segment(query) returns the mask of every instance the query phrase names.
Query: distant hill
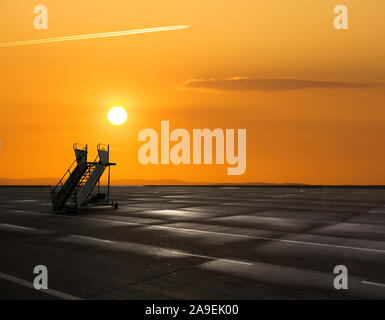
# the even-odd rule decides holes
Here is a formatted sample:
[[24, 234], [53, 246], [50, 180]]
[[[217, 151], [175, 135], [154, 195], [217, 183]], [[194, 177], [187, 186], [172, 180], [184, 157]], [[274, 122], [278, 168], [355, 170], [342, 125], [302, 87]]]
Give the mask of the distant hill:
[[[369, 188], [374, 189], [379, 188], [384, 189], [385, 185], [314, 185], [299, 183], [276, 183], [254, 182], [231, 183], [221, 182], [215, 182], [211, 183], [207, 182], [195, 182], [173, 179], [146, 180], [142, 179], [119, 179], [111, 181], [111, 184], [117, 186], [131, 186], [150, 185], [157, 186], [166, 185], [164, 186], [172, 185], [176, 185], [180, 186], [184, 185], [191, 186], [208, 186], [212, 185], [225, 186], [251, 186], [282, 187], [315, 188], [322, 188], [326, 187], [339, 188]], [[58, 182], [59, 178], [49, 178], [20, 179], [4, 178], [0, 178], [0, 186], [46, 186], [51, 185], [55, 186]], [[107, 180], [102, 180], [101, 183], [103, 185], [107, 184]]]
[[[253, 182], [236, 183], [220, 182], [201, 182], [203, 181], [196, 182], [180, 180], [172, 179], [147, 180], [141, 179], [117, 179], [112, 181], [112, 185], [276, 185], [275, 183]], [[295, 183], [294, 183], [294, 185], [300, 185]]]
[[[238, 184], [247, 185], [304, 185], [297, 183], [287, 183], [279, 184], [273, 183], [255, 182], [235, 183], [217, 182], [213, 183], [207, 182], [195, 182], [173, 179], [146, 180], [144, 179], [118, 179], [110, 181], [112, 185], [214, 185], [240, 185]], [[0, 185], [56, 185], [60, 179], [57, 178], [43, 178], [21, 179], [4, 178], [0, 178]], [[101, 184], [106, 184], [107, 182], [104, 178]]]
[[42, 178], [22, 179], [21, 179], [1, 178], [0, 179], [0, 185], [55, 185], [58, 183], [59, 179], [55, 178]]

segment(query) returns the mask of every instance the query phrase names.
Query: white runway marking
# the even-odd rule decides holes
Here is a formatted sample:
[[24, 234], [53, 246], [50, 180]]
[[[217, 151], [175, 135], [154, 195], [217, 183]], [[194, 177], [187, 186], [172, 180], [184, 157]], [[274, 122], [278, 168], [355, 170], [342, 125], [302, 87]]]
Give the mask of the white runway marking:
[[85, 239], [86, 240], [97, 241], [107, 243], [115, 243], [115, 241], [108, 240], [102, 239], [91, 237], [78, 235], [70, 234], [69, 236], [77, 238]]
[[373, 282], [367, 281], [362, 281], [363, 284], [373, 285], [376, 286], [385, 287], [385, 284]]
[[188, 28], [188, 26], [184, 25], [178, 25], [174, 26], [169, 26], [148, 28], [110, 32], [89, 34], [77, 35], [64, 36], [60, 37], [40, 39], [9, 42], [0, 43], [0, 47], [4, 47], [25, 45], [42, 44], [47, 43], [60, 42], [74, 40], [89, 39], [102, 38], [122, 36], [149, 33], [153, 32], [170, 31], [178, 30]]
[[[259, 236], [245, 235], [213, 231], [200, 230], [194, 229], [173, 227], [169, 226], [152, 225], [150, 224], [129, 222], [113, 220], [87, 217], [66, 216], [60, 215], [59, 217], [79, 219], [86, 219], [95, 221], [99, 221], [113, 223], [125, 225], [137, 225], [155, 229], [168, 229], [178, 231], [184, 231], [188, 232], [209, 234], [227, 236], [243, 238], [248, 239], [252, 239], [268, 241], [272, 241], [288, 243], [292, 243], [306, 245], [325, 247], [354, 250], [368, 252], [372, 252], [385, 254], [385, 250], [348, 246], [322, 243], [303, 241], [278, 238], [263, 237]], [[42, 215], [48, 216], [48, 214], [44, 214], [27, 211], [23, 211], [13, 210], [13, 212], [22, 213], [26, 213]]]
[[[0, 272], [0, 278], [20, 285], [36, 290], [34, 287], [32, 282], [27, 281], [4, 273]], [[71, 295], [52, 289], [46, 289], [44, 290], [37, 290], [37, 291], [45, 293], [62, 299], [69, 300], [81, 300], [83, 299], [72, 295]]]
[[248, 262], [237, 260], [232, 259], [222, 258], [211, 256], [196, 254], [185, 251], [168, 249], [168, 248], [154, 246], [146, 245], [141, 244], [129, 243], [122, 241], [114, 241], [103, 239], [72, 234], [71, 234], [70, 233], [69, 237], [81, 239], [91, 241], [105, 243], [109, 244], [113, 244], [130, 247], [135, 246], [138, 248], [138, 252], [143, 251], [151, 247], [153, 250], [166, 251], [175, 255], [180, 255], [194, 257], [202, 258], [204, 259], [220, 261], [234, 263], [246, 265], [253, 265], [253, 262]]
[[27, 230], [32, 231], [30, 230], [35, 230], [37, 229], [33, 228], [21, 226], [9, 224], [5, 224], [1, 223], [0, 226], [0, 228], [7, 229], [14, 229]]
[[31, 211], [21, 210], [11, 210], [11, 212], [19, 213], [24, 214], [31, 214], [38, 215], [49, 216], [48, 214], [44, 213], [40, 213]]
[[186, 255], [194, 257], [197, 257], [211, 260], [228, 262], [233, 263], [248, 265], [253, 265], [253, 263], [252, 262], [248, 262], [237, 260], [223, 258], [219, 258], [211, 256], [202, 255], [189, 253], [188, 252], [174, 251], [170, 251], [177, 254]]
[[346, 249], [366, 251], [373, 252], [385, 253], [385, 250], [377, 249], [364, 248], [348, 246], [328, 244], [303, 241], [275, 238], [255, 236], [235, 234], [231, 233], [227, 233], [211, 231], [200, 230], [184, 228], [180, 228], [164, 226], [160, 226], [146, 225], [152, 228], [156, 228], [173, 229], [177, 230], [193, 232], [211, 234], [225, 235], [230, 236], [246, 238], [252, 239], [263, 240], [282, 242], [291, 243], [302, 244], [306, 245], [321, 246], [339, 248]]

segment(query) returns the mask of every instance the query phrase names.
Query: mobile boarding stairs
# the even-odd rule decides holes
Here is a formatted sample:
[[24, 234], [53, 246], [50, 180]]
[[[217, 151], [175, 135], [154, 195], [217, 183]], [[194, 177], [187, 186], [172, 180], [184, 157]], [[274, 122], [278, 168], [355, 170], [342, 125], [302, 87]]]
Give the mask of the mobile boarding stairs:
[[[50, 188], [53, 211], [74, 210], [87, 208], [89, 206], [106, 206], [111, 205], [114, 209], [118, 209], [118, 203], [110, 201], [110, 167], [117, 164], [109, 162], [109, 145], [97, 144], [97, 150], [98, 154], [94, 161], [90, 162], [87, 161], [87, 153], [88, 155], [87, 145], [82, 145], [75, 143], [73, 146], [76, 158], [59, 182], [54, 188]], [[100, 193], [100, 180], [107, 167], [108, 169], [108, 178], [107, 193]], [[97, 193], [93, 195], [93, 191], [97, 185]]]

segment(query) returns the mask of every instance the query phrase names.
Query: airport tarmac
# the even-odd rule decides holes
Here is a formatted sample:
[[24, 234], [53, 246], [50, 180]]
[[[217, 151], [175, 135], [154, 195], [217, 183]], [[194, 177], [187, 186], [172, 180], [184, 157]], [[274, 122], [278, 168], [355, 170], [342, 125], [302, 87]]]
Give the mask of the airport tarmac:
[[[119, 203], [118, 211], [108, 207], [93, 208], [74, 214], [52, 214], [48, 187], [0, 187], [0, 299], [311, 299], [385, 299], [385, 189], [270, 187], [129, 186], [111, 188], [111, 198]], [[48, 267], [48, 290], [39, 291], [31, 287], [34, 279], [33, 269], [37, 264]], [[332, 272], [337, 265], [346, 266], [348, 271], [348, 289], [335, 290], [333, 284], [336, 275]]]

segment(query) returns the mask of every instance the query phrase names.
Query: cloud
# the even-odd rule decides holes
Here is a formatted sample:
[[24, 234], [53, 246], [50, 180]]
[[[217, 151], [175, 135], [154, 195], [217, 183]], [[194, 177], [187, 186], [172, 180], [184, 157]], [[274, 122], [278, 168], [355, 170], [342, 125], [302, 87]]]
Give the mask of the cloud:
[[291, 79], [260, 79], [241, 77], [230, 77], [232, 78], [220, 79], [190, 79], [183, 81], [179, 88], [186, 90], [214, 91], [218, 92], [223, 91], [267, 91], [290, 90], [296, 90], [314, 88], [368, 88], [378, 86], [376, 83], [359, 83], [347, 82], [325, 81], [315, 81]]

